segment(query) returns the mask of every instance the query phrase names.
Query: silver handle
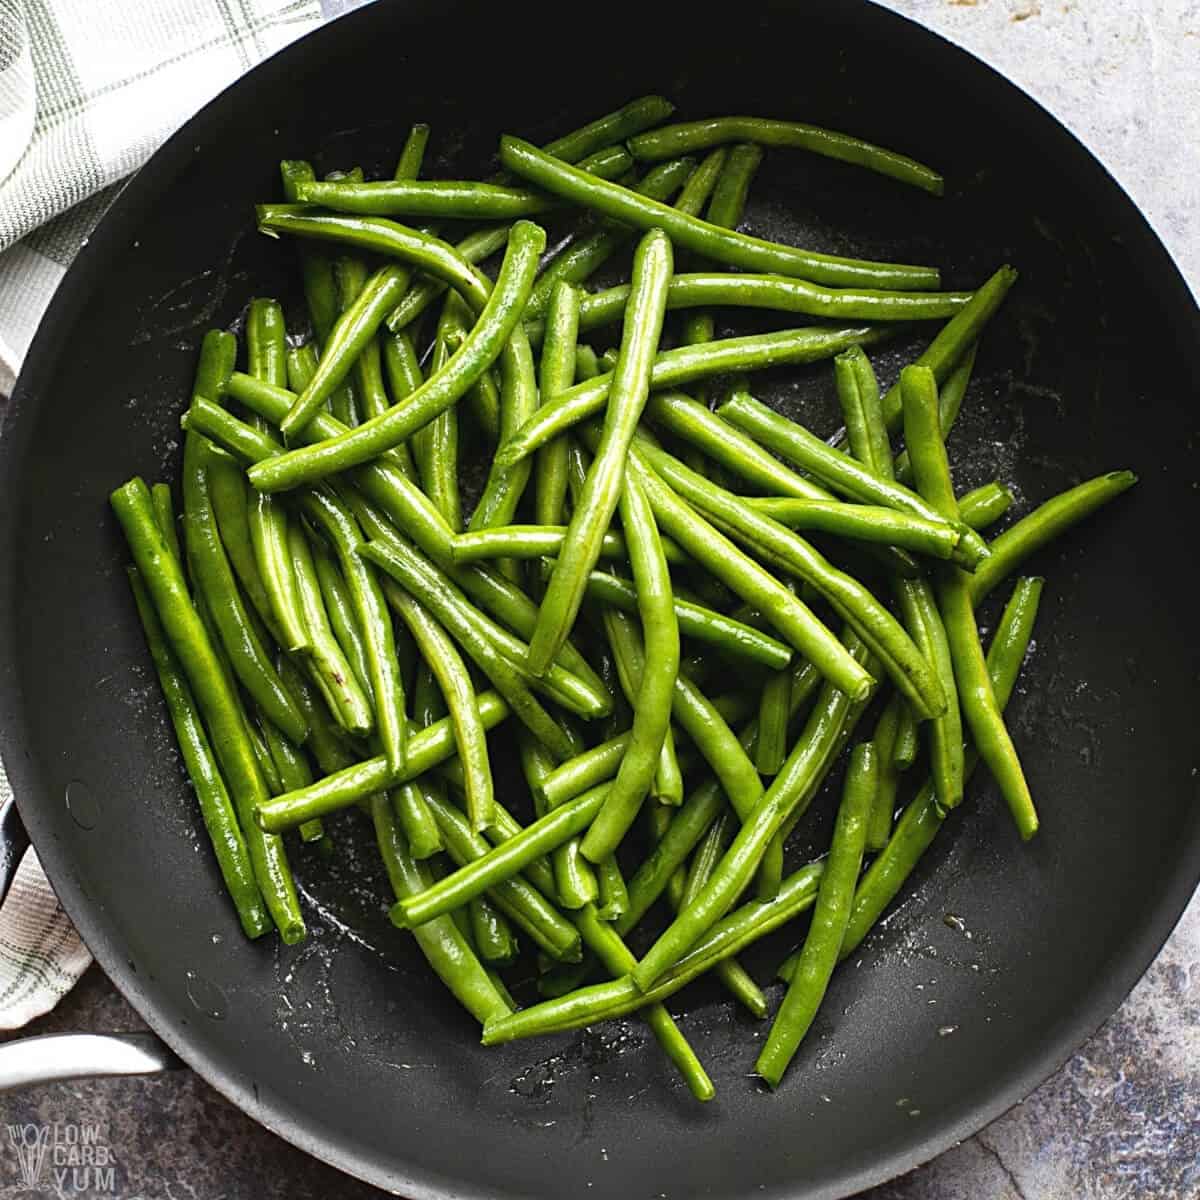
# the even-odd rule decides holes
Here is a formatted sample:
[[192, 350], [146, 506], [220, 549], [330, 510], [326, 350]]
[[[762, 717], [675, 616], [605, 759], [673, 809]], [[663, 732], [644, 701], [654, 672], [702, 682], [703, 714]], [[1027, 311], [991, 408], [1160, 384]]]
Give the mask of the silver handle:
[[184, 1065], [168, 1047], [150, 1032], [124, 1034], [58, 1034], [21, 1039], [0, 1045], [0, 1092], [36, 1084], [93, 1077], [146, 1075], [180, 1067]]

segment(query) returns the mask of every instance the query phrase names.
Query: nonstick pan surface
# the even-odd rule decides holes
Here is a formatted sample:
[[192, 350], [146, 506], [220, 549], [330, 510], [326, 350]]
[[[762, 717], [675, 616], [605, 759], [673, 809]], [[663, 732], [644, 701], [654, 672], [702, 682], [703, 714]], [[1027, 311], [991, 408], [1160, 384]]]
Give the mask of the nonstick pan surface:
[[[1197, 881], [1200, 844], [1195, 772], [1197, 437], [1200, 323], [1182, 280], [1136, 208], [1090, 155], [1026, 95], [939, 38], [869, 3], [740, 4], [715, 23], [702, 9], [646, 4], [573, 9], [394, 0], [362, 10], [295, 44], [229, 89], [166, 144], [123, 192], [70, 271], [31, 351], [0, 440], [0, 731], [22, 814], [58, 893], [100, 963], [152, 1027], [201, 1074], [264, 1125], [340, 1168], [411, 1197], [840, 1197], [904, 1171], [980, 1128], [1034, 1088], [1113, 1010], [1161, 946]], [[176, 478], [180, 416], [202, 331], [234, 322], [255, 293], [295, 298], [292, 254], [254, 232], [252, 203], [277, 195], [277, 159], [385, 170], [411, 120], [431, 121], [440, 172], [485, 172], [501, 131], [545, 139], [647, 90], [671, 95], [685, 116], [737, 110], [807, 120], [852, 131], [937, 164], [950, 183], [942, 201], [800, 153], [772, 152], [753, 192], [748, 228], [824, 250], [942, 265], [948, 286], [972, 286], [1009, 260], [1022, 279], [985, 339], [952, 454], [965, 487], [998, 475], [1017, 489], [1021, 511], [1081, 478], [1125, 466], [1143, 477], [1135, 491], [1035, 561], [1048, 583], [1034, 651], [1010, 712], [1044, 824], [1032, 845], [1019, 845], [994, 788], [978, 779], [884, 924], [838, 973], [820, 1017], [779, 1094], [767, 1095], [750, 1075], [762, 1029], [701, 985], [673, 1005], [719, 1088], [714, 1104], [694, 1104], [637, 1021], [489, 1051], [385, 915], [386, 883], [355, 813], [331, 823], [340, 851], [329, 866], [295, 854], [312, 936], [295, 949], [240, 938], [179, 767], [124, 578], [125, 551], [105, 503], [110, 489], [131, 475]], [[828, 367], [769, 376], [759, 393], [828, 434], [836, 424]], [[827, 796], [796, 833], [797, 859], [825, 847], [831, 818]], [[887, 382], [929, 335], [917, 332], [880, 350], [876, 361]], [[746, 958], [766, 980], [795, 934]]]

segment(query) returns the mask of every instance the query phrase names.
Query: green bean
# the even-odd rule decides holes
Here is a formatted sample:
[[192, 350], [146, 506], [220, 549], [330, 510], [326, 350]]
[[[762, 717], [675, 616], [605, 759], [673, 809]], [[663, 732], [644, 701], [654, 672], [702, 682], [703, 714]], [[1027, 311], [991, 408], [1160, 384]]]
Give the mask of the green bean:
[[319, 360], [315, 343], [310, 341], [297, 346], [288, 346], [285, 353], [285, 364], [288, 388], [295, 392], [302, 392], [314, 374]]
[[[947, 438], [960, 410], [962, 401], [973, 372], [979, 342], [975, 342], [967, 347], [938, 388], [939, 420], [943, 441]], [[908, 486], [913, 486], [912, 470], [907, 449], [903, 450], [897, 457], [895, 465], [895, 477]]]
[[[973, 297], [972, 292], [953, 292], [878, 290], [860, 288], [830, 288], [780, 275], [702, 272], [676, 274], [667, 292], [668, 311], [715, 307], [762, 309], [843, 322], [899, 322], [945, 320], [963, 310]], [[620, 322], [629, 286], [623, 283], [585, 297], [580, 309], [580, 333], [587, 332]], [[541, 314], [531, 313], [526, 318], [531, 340], [540, 341], [541, 331], [535, 319]]]
[[[387, 309], [374, 293], [375, 276], [368, 277], [366, 265], [356, 257], [340, 256], [335, 260], [335, 280], [338, 286], [341, 311], [338, 324], [332, 332], [322, 361], [345, 351], [338, 343], [343, 321], [362, 317], [360, 306], [364, 298], [374, 308], [353, 339], [358, 344], [352, 361], [354, 392], [357, 398], [356, 414], [359, 419], [368, 419], [387, 410], [391, 403], [384, 380], [381, 348], [376, 332]], [[403, 469], [411, 475], [412, 465], [407, 446], [395, 447], [393, 453], [402, 463]], [[348, 424], [357, 424], [358, 420], [344, 418], [338, 411], [336, 395], [330, 399], [330, 410]], [[384, 288], [395, 296], [395, 288], [389, 289], [385, 283]]]
[[[147, 642], [181, 752], [220, 871], [244, 932], [251, 938], [259, 937], [272, 927], [271, 917], [263, 904], [246, 841], [202, 723], [196, 703], [176, 657], [169, 646], [160, 621], [137, 568], [130, 567], [127, 572]], [[177, 553], [172, 552], [177, 565], [180, 560]]]
[[486, 897], [479, 897], [469, 902], [467, 908], [473, 941], [482, 962], [497, 966], [511, 965], [519, 956], [519, 947], [516, 938], [503, 914], [491, 904]]
[[[842, 327], [802, 327], [720, 340], [702, 345], [681, 347], [658, 354], [651, 367], [650, 385], [655, 391], [723, 374], [812, 362], [833, 356], [853, 344], [866, 344], [885, 335], [870, 326]], [[556, 404], [544, 412], [540, 411], [498, 453], [506, 461], [517, 461], [586, 419], [603, 411], [607, 403], [613, 376], [605, 374], [578, 384], [559, 396]], [[816, 497], [813, 488], [806, 495]]]
[[[875, 859], [859, 884], [841, 950], [844, 959], [858, 946], [897, 894], [948, 815], [937, 803], [932, 781], [927, 779], [901, 815], [883, 852]], [[988, 671], [998, 706], [1002, 711], [1010, 698], [1030, 640], [1039, 604], [1043, 581], [1037, 577], [1019, 580], [1001, 618], [987, 656]], [[969, 779], [980, 759], [973, 748], [967, 755], [966, 772]]]
[[878, 755], [872, 742], [863, 742], [852, 751], [829, 854], [822, 877], [810, 926], [792, 979], [756, 1064], [756, 1071], [773, 1088], [777, 1087], [816, 1015], [827, 990], [846, 931], [864, 853], [868, 823], [877, 787]]
[[184, 527], [187, 558], [197, 589], [204, 595], [235, 674], [258, 705], [294, 742], [302, 743], [308, 731], [303, 717], [277, 675], [260, 637], [247, 613], [219, 536], [207, 485], [207, 465], [219, 451], [200, 436], [189, 433], [185, 439], [184, 468]]
[[302, 203], [315, 204], [337, 211], [361, 216], [485, 220], [509, 220], [544, 213], [556, 207], [554, 201], [539, 192], [471, 181], [413, 180], [406, 179], [359, 183], [315, 181], [299, 184], [296, 198]]
[[[304, 415], [316, 411], [345, 380], [371, 344], [373, 357], [378, 358], [379, 351], [375, 336], [385, 317], [407, 290], [411, 274], [410, 268], [405, 264], [387, 263], [377, 269], [338, 317], [328, 335], [316, 371], [301, 393], [299, 401], [301, 416], [288, 430], [301, 428]], [[373, 416], [378, 409], [378, 404], [365, 404], [365, 416]], [[367, 395], [359, 378], [359, 392], [365, 400]]]
[[[551, 288], [547, 311], [547, 333], [540, 362], [538, 397], [543, 406], [553, 401], [573, 384], [575, 373], [576, 337], [580, 299], [579, 292], [567, 282], [559, 281]], [[565, 525], [568, 442], [560, 439], [539, 450], [535, 463], [535, 518], [539, 525]]]
[[[629, 316], [617, 366], [613, 373], [610, 399], [601, 440], [544, 596], [530, 646], [528, 666], [536, 675], [543, 673], [572, 628], [586, 589], [587, 577], [597, 561], [600, 541], [612, 518], [625, 482], [625, 460], [648, 393], [651, 365], [657, 348], [663, 320], [663, 295], [673, 266], [670, 242], [660, 232], [651, 232], [642, 239], [635, 254]], [[633, 773], [617, 789], [620, 805], [627, 805]]]
[[467, 669], [453, 642], [424, 608], [410, 596], [396, 590], [395, 601], [422, 658], [434, 674], [445, 698], [454, 727], [459, 759], [464, 769], [466, 799], [471, 826], [478, 833], [492, 822], [494, 797], [485, 731], [475, 706], [475, 697]]
[[803, 602], [695, 512], [649, 469], [643, 466], [636, 452], [631, 459], [632, 474], [646, 491], [660, 529], [671, 535], [689, 554], [748, 603], [760, 611], [785, 640], [821, 670], [856, 695], [865, 695], [871, 687], [871, 678]]
[[342, 728], [330, 714], [330, 709], [321, 703], [314, 684], [302, 674], [299, 667], [281, 651], [276, 656], [276, 667], [289, 691], [294, 697], [309, 723], [310, 733], [305, 744], [324, 774], [331, 774], [352, 765], [357, 760], [357, 748], [345, 735]]
[[[512, 436], [537, 410], [539, 403], [539, 389], [530, 345], [522, 327], [517, 324], [501, 357], [500, 442]], [[472, 531], [512, 523], [534, 465], [530, 461], [508, 465], [493, 463], [468, 527]]]
[[[412, 435], [411, 444], [423, 490], [451, 530], [456, 532], [462, 528], [461, 501], [458, 478], [458, 462], [459, 430], [457, 406], [450, 406]], [[435, 339], [430, 367], [431, 376], [443, 369], [463, 333], [465, 325], [458, 315], [464, 311], [456, 293], [448, 293]]]
[[[598, 898], [598, 883], [594, 870], [579, 852], [579, 838], [575, 837], [556, 849], [551, 855], [554, 889], [561, 906], [571, 910], [577, 910]], [[540, 817], [547, 811], [547, 805], [540, 791], [541, 785], [555, 771], [555, 762], [532, 736], [519, 736], [518, 747], [523, 771], [533, 796], [535, 814]]]
[[488, 1022], [483, 1033], [484, 1045], [495, 1045], [525, 1037], [577, 1028], [629, 1014], [649, 1003], [661, 1002], [696, 978], [764, 936], [794, 920], [814, 904], [824, 866], [819, 862], [806, 865], [787, 879], [774, 900], [747, 902], [714, 926], [686, 957], [673, 967], [647, 992], [641, 992], [631, 976], [581, 989], [565, 997], [535, 1005], [514, 1014]]
[[341, 727], [355, 734], [368, 734], [375, 726], [371, 703], [333, 632], [323, 598], [312, 550], [300, 526], [294, 523], [288, 530], [288, 547], [298, 588], [298, 595], [311, 641], [307, 656], [312, 668], [313, 678], [326, 702]]
[[155, 483], [151, 489], [151, 497], [157, 522], [166, 544], [174, 558], [182, 563], [182, 558], [172, 497], [169, 485], [162, 483]]
[[[418, 777], [406, 780], [391, 792], [391, 802], [412, 855], [417, 860], [427, 859], [447, 848], [433, 810], [434, 802], [445, 799], [445, 787], [442, 781], [427, 772]], [[422, 663], [422, 669], [414, 672], [412, 699], [413, 719], [409, 724], [409, 739], [437, 721], [445, 712], [445, 704], [435, 679], [426, 664]], [[455, 725], [452, 719], [450, 723], [452, 731]]]
[[971, 578], [969, 585], [971, 601], [978, 606], [998, 583], [1009, 575], [1031, 555], [1137, 482], [1137, 477], [1132, 471], [1122, 470], [1098, 476], [1052, 497], [990, 542], [991, 556]]
[[835, 500], [805, 500], [788, 497], [744, 497], [744, 503], [790, 529], [819, 532], [880, 545], [898, 546], [942, 560], [951, 558], [962, 536], [958, 527], [944, 520], [934, 520], [880, 506], [839, 502]]
[[[431, 611], [512, 707], [513, 714], [557, 757], [570, 757], [571, 750], [558, 726], [532, 694], [519, 670], [494, 642], [495, 628], [465, 601], [451, 582], [435, 571], [429, 563], [396, 539], [385, 542], [376, 539], [360, 547], [360, 554], [380, 568]], [[395, 600], [396, 588], [389, 588], [387, 594]]]
[[[283, 647], [292, 652], [308, 651], [310, 642], [299, 600], [294, 572], [288, 550], [288, 515], [277, 500], [255, 491], [247, 503], [247, 522], [259, 578], [262, 582]], [[282, 309], [275, 300], [256, 299], [251, 301], [246, 320], [246, 336], [249, 373], [275, 386], [283, 386], [286, 381], [285, 337], [286, 333]]]
[[[277, 638], [274, 612], [259, 572], [249, 525], [249, 503], [252, 490], [248, 486], [244, 472], [225, 455], [210, 455], [207, 470], [209, 495], [221, 542], [237, 580], [251, 607], [264, 626], [276, 641], [283, 639], [281, 633]], [[195, 397], [192, 406], [208, 402], [202, 397]], [[192, 410], [190, 408], [183, 419], [186, 423]]]
[[[410, 287], [407, 293], [388, 317], [386, 323], [389, 330], [397, 332], [410, 326], [425, 310], [429, 305], [445, 294], [448, 285], [445, 279], [435, 274], [420, 275]], [[455, 243], [453, 249], [462, 260], [473, 265], [483, 262], [505, 247], [513, 226], [509, 222], [483, 226]]]
[[418, 895], [400, 900], [391, 910], [391, 920], [400, 928], [414, 927], [452, 910], [496, 884], [517, 874], [531, 861], [546, 854], [589, 826], [608, 792], [608, 784], [604, 784], [554, 809], [524, 828], [521, 832], [490, 850], [484, 857], [468, 863]]
[[522, 140], [505, 135], [500, 142], [500, 160], [505, 167], [548, 192], [643, 230], [660, 228], [678, 247], [745, 270], [773, 271], [835, 286], [863, 285], [924, 290], [938, 287], [937, 269], [845, 259], [815, 253], [722, 229], [609, 181], [603, 181], [553, 159]]
[[431, 130], [427, 123], [414, 123], [411, 127], [401, 151], [393, 175], [394, 179], [415, 179], [420, 175]]
[[781, 769], [787, 753], [786, 739], [791, 683], [791, 677], [787, 672], [779, 671], [769, 676], [762, 689], [759, 711], [759, 728], [755, 754], [755, 765], [759, 774], [774, 776]]
[[[977, 341], [983, 328], [998, 309], [1018, 276], [1016, 270], [1006, 265], [997, 270], [974, 294], [969, 302], [944, 325], [930, 344], [913, 364], [931, 369], [939, 386], [948, 380], [949, 376]], [[902, 405], [899, 381], [884, 396], [881, 403], [889, 431], [896, 432], [902, 426]]]
[[[304, 291], [315, 340], [323, 345], [338, 313], [331, 258], [325, 252], [317, 248], [304, 246], [299, 253]], [[316, 178], [309, 162], [297, 160], [282, 160], [280, 166], [284, 196], [289, 203], [295, 203], [297, 187]]]
[[[615, 922], [629, 909], [629, 899], [626, 884], [615, 856], [610, 855], [594, 866], [598, 881], [599, 895], [596, 907], [597, 917], [606, 922]], [[631, 954], [628, 967], [632, 967], [636, 961]]]
[[[156, 524], [150, 494], [144, 482], [136, 478], [110, 495], [111, 505], [125, 533], [138, 571], [149, 593], [169, 643], [190, 686], [231, 795], [245, 838], [259, 891], [285, 943], [292, 944], [304, 938], [305, 928], [281, 839], [264, 833], [254, 822], [255, 809], [270, 798], [247, 737], [239, 701], [190, 598], [180, 563], [173, 557]], [[185, 472], [185, 488], [195, 489], [204, 479]]]
[[[605, 609], [602, 613], [602, 621], [616, 667], [619, 683], [632, 713], [636, 714], [645, 671], [645, 648], [635, 620], [631, 614], [613, 609]], [[673, 732], [668, 721], [647, 793], [661, 803], [676, 806], [683, 801], [683, 779], [675, 748]], [[635, 612], [640, 607], [635, 602]]]
[[[892, 761], [896, 768], [901, 771], [908, 770], [915, 762], [919, 749], [919, 736], [917, 719], [910, 706], [905, 703], [900, 712], [893, 750]], [[952, 678], [952, 673], [946, 679]]]
[[963, 522], [978, 532], [990, 526], [1004, 516], [1014, 502], [1014, 495], [1009, 488], [997, 481], [991, 481], [957, 498], [960, 516]]
[[[719, 647], [723, 651], [760, 663], [773, 669], [781, 669], [792, 659], [792, 652], [788, 646], [751, 626], [716, 611], [680, 598], [677, 594], [673, 599], [676, 618], [682, 635]], [[588, 598], [628, 612], [636, 611], [636, 591], [628, 581], [606, 572], [594, 571], [589, 575], [586, 594]]]
[[963, 795], [962, 700], [956, 682], [950, 642], [943, 614], [939, 609], [933, 585], [925, 578], [897, 581], [896, 588], [898, 602], [905, 624], [942, 682], [947, 704], [945, 711], [928, 722], [928, 738], [931, 767], [941, 805], [948, 810], [960, 804]]
[[[292, 745], [268, 719], [260, 715], [259, 723], [271, 759], [280, 779], [279, 791], [283, 793], [305, 786], [312, 782], [312, 770], [304, 752]], [[319, 817], [302, 824], [298, 830], [302, 841], [306, 843], [319, 842], [325, 835], [323, 824]]]
[[803, 539], [688, 468], [666, 453], [643, 442], [635, 445], [635, 456], [643, 459], [668, 486], [754, 549], [768, 551], [799, 578], [812, 585], [858, 633], [881, 660], [896, 685], [924, 715], [934, 715], [946, 705], [941, 686], [922, 655], [892, 615], [858, 582], [832, 565]]
[[889, 480], [894, 477], [892, 454], [881, 406], [878, 384], [869, 359], [860, 347], [853, 347], [834, 358], [835, 377], [839, 401], [844, 417], [851, 454], [876, 477]]
[[[492, 982], [466, 938], [460, 933], [451, 917], [445, 916], [413, 930], [415, 940], [429, 964], [459, 1002], [482, 1024], [511, 1012], [511, 1008]], [[393, 891], [397, 899], [423, 891], [433, 882], [428, 866], [414, 860], [404, 840], [386, 795], [378, 794], [371, 798], [371, 812], [377, 840]]]
[[[533, 885], [518, 873], [497, 882], [486, 890], [487, 897], [538, 945], [541, 950], [558, 961], [578, 961], [580, 954], [580, 937], [576, 930]], [[441, 799], [431, 798], [430, 805], [445, 840], [448, 853], [458, 868], [483, 859], [493, 852], [486, 841], [472, 830], [469, 822], [458, 809]]]
[[261, 712], [255, 719], [243, 710], [246, 732], [260, 770], [270, 795], [280, 794], [285, 790], [277, 767], [268, 747], [260, 722]]
[[474, 328], [443, 370], [427, 381], [402, 404], [352, 430], [321, 442], [294, 450], [250, 468], [251, 481], [262, 490], [277, 491], [312, 481], [373, 459], [421, 428], [468, 390], [509, 341], [520, 315], [545, 238], [544, 230], [527, 222], [518, 222], [513, 228], [505, 258], [495, 286]]
[[[566, 535], [566, 525], [507, 525], [492, 529], [483, 529], [454, 536], [452, 547], [452, 557], [455, 564], [464, 564], [482, 560], [510, 557], [521, 559], [532, 559], [556, 556]], [[603, 535], [600, 554], [602, 558], [625, 560], [628, 556], [626, 541], [619, 531], [609, 530]], [[668, 562], [677, 565], [687, 565], [687, 560], [678, 547], [668, 541], [663, 547]]]
[[[547, 311], [553, 289], [559, 282], [582, 285], [606, 262], [632, 239], [633, 233], [624, 227], [603, 225], [591, 233], [578, 238], [555, 256], [542, 270], [531, 294], [524, 318], [531, 328], [531, 340], [541, 341], [543, 334], [539, 322]], [[641, 181], [633, 185], [633, 191], [665, 202], [693, 173], [694, 161], [686, 158], [662, 164], [649, 171]]]
[[[582, 843], [583, 855], [596, 864], [613, 854], [648, 793], [670, 729], [671, 702], [679, 665], [679, 634], [673, 606], [670, 576], [648, 501], [636, 479], [626, 479], [620, 499], [620, 514], [628, 542], [645, 648], [634, 704], [634, 718], [628, 747], [604, 805]], [[612, 609], [609, 615], [625, 617]], [[682, 779], [678, 783], [681, 803]]]
[[632, 137], [626, 142], [634, 158], [651, 161], [734, 142], [751, 142], [766, 146], [797, 148], [868, 169], [940, 196], [944, 188], [942, 176], [932, 169], [910, 158], [849, 135], [807, 124], [745, 116], [726, 116], [664, 126]]
[[[293, 827], [314, 816], [321, 816], [350, 807], [373, 794], [419, 777], [456, 754], [453, 727], [448, 717], [410, 736], [405, 768], [400, 772], [393, 771], [384, 755], [380, 754], [330, 774], [299, 791], [272, 798], [259, 805], [255, 817], [259, 827], [270, 832], [280, 832]], [[509, 715], [508, 705], [497, 692], [488, 691], [476, 695], [476, 705], [485, 729], [492, 729]]]
[[[940, 575], [937, 581], [938, 596], [963, 712], [977, 747], [1004, 796], [1023, 841], [1037, 832], [1038, 820], [1020, 762], [994, 696], [978, 634], [967, 575], [952, 569]], [[936, 384], [932, 370], [925, 367], [905, 367], [901, 377], [905, 436], [920, 494], [947, 516], [957, 516], [957, 507], [940, 427]]]
[[[637, 988], [647, 991], [661, 974], [678, 961], [716, 921], [726, 913], [749, 882], [770, 843], [789, 821], [811, 802], [814, 783], [836, 746], [854, 701], [827, 681], [817, 704], [779, 774], [774, 779], [736, 835], [732, 845], [702, 891], [657, 940], [632, 973]], [[849, 638], [855, 659], [866, 659], [866, 647], [854, 637]]]
[[300, 503], [305, 514], [323, 534], [335, 551], [354, 611], [357, 628], [363, 639], [370, 689], [373, 695], [377, 728], [386, 758], [397, 772], [403, 769], [407, 731], [403, 685], [396, 656], [394, 633], [378, 578], [370, 565], [363, 561], [357, 552], [361, 539], [360, 528], [348, 507], [329, 491], [314, 491], [303, 494]]
[[635, 135], [666, 120], [675, 110], [675, 106], [668, 100], [658, 95], [648, 95], [636, 99], [543, 146], [543, 153], [567, 162], [577, 162], [585, 156], [613, 143], [623, 142]]
[[877, 754], [877, 773], [875, 792], [867, 822], [865, 849], [874, 852], [884, 849], [891, 834], [899, 772], [893, 758], [900, 715], [909, 710], [898, 695], [894, 695], [881, 712], [871, 739]]

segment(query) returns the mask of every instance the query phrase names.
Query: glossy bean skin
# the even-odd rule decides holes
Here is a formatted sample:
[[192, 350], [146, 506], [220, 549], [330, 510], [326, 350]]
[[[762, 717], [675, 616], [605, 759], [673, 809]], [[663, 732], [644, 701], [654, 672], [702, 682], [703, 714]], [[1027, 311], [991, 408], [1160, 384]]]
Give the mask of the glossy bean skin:
[[1011, 490], [998, 481], [992, 481], [958, 497], [959, 514], [962, 521], [978, 532], [989, 527], [1003, 517], [1011, 507], [1014, 501], [1014, 496]]
[[939, 278], [936, 269], [867, 262], [818, 254], [726, 230], [630, 191], [613, 182], [599, 180], [553, 159], [522, 140], [505, 135], [501, 140], [500, 156], [503, 166], [547, 191], [579, 205], [644, 230], [659, 228], [680, 248], [746, 270], [772, 271], [834, 286], [875, 286], [924, 290], [938, 287]]
[[[538, 398], [542, 405], [550, 404], [574, 382], [580, 293], [570, 283], [560, 279], [550, 289], [547, 310], [547, 334], [539, 365]], [[565, 502], [567, 490], [567, 457], [569, 449], [566, 439], [559, 439], [539, 451], [535, 461], [535, 519], [541, 525], [565, 525]]]
[[816, 1015], [838, 959], [849, 918], [865, 848], [867, 829], [878, 781], [878, 754], [872, 742], [863, 742], [852, 751], [829, 854], [826, 861], [810, 926], [788, 989], [756, 1064], [756, 1071], [773, 1088], [777, 1086]]
[[797, 148], [871, 170], [938, 196], [943, 193], [944, 183], [941, 174], [915, 160], [852, 136], [812, 125], [750, 116], [726, 116], [664, 126], [629, 138], [628, 146], [635, 158], [651, 161], [733, 142], [750, 142], [763, 146]]

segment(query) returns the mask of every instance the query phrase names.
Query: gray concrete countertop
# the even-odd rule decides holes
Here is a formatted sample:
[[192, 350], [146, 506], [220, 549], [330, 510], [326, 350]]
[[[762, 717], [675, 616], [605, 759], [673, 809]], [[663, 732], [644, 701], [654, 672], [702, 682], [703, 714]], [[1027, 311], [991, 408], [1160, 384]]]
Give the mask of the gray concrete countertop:
[[[865, 1194], [872, 1200], [1196, 1200], [1200, 1195], [1200, 905], [1195, 899], [1162, 954], [1116, 1015], [1040, 1090], [990, 1128], [909, 1175]], [[1038, 98], [1094, 151], [1141, 206], [1179, 263], [1195, 293], [1200, 294], [1200, 4], [1195, 0], [889, 0], [888, 5], [975, 52]], [[60, 1194], [172, 1200], [362, 1198], [381, 1194], [310, 1159], [251, 1122], [188, 1070], [155, 1078], [62, 1084], [0, 1096], [0, 1124], [96, 1123], [117, 1165], [115, 1192], [67, 1191]], [[27, 1032], [134, 1030], [142, 1023], [95, 967], [55, 1012], [32, 1025]], [[0, 1196], [22, 1195], [17, 1158], [0, 1145]], [[358, 6], [359, 0], [323, 0], [332, 15]]]

